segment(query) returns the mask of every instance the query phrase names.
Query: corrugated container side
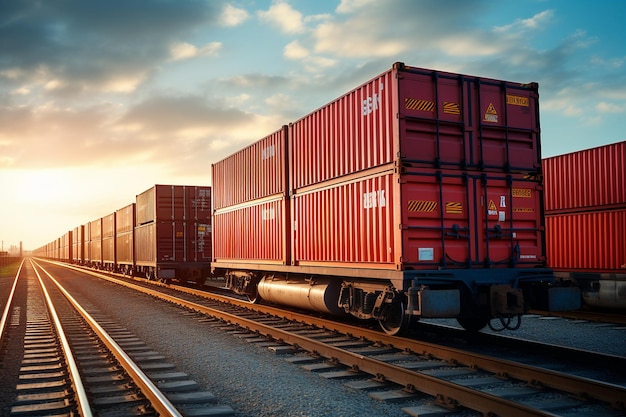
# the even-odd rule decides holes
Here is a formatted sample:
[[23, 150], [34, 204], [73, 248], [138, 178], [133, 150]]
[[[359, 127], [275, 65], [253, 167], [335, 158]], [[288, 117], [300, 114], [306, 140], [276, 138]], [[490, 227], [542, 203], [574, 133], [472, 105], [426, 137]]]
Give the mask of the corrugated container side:
[[153, 265], [156, 261], [156, 224], [153, 222], [142, 225], [138, 225], [135, 229], [135, 261], [137, 265]]
[[136, 221], [137, 225], [144, 224], [155, 220], [156, 212], [155, 213], [156, 208], [155, 204], [156, 186], [154, 186], [136, 196]]
[[290, 178], [292, 190], [302, 188], [391, 163], [399, 157], [403, 164], [418, 167], [518, 173], [538, 172], [541, 167], [539, 136], [538, 90], [537, 84], [522, 84], [407, 67], [397, 64], [393, 68], [314, 112], [291, 124], [289, 128]]
[[225, 159], [214, 164], [212, 168], [212, 182], [214, 190], [214, 209], [219, 209], [259, 199], [278, 194], [285, 194], [287, 189], [286, 178], [287, 161], [286, 142], [287, 127], [283, 127], [276, 132], [262, 139], [239, 151]]
[[589, 208], [610, 208], [614, 206], [626, 206], [626, 142], [617, 143], [544, 159], [543, 161], [545, 180], [545, 199], [547, 212], [561, 211], [559, 212], [585, 211]]
[[154, 266], [158, 263], [187, 262], [211, 262], [211, 236], [210, 225], [195, 222], [171, 221], [157, 221], [135, 227], [135, 247], [136, 265]]
[[84, 260], [84, 227], [83, 225], [75, 227], [73, 231], [72, 238], [73, 243], [72, 244], [72, 251], [73, 261], [76, 263], [82, 263]]
[[557, 270], [569, 271], [626, 272], [626, 208], [622, 209], [605, 211], [592, 211], [568, 214], [555, 214], [546, 216], [546, 231], [549, 266]]
[[91, 222], [90, 223], [90, 239], [92, 240], [101, 239], [102, 237], [102, 218], [100, 218]]
[[128, 204], [129, 205], [117, 210], [116, 213], [116, 234], [124, 233], [132, 231], [135, 225], [135, 203]]
[[114, 237], [116, 230], [116, 213], [114, 212], [103, 217], [102, 218], [102, 237], [105, 238]]
[[118, 233], [116, 236], [116, 259], [118, 264], [131, 265], [134, 263], [134, 249], [133, 242], [134, 232], [133, 231], [129, 232]]
[[525, 179], [523, 175], [492, 174], [488, 176], [455, 170], [404, 169], [399, 178], [393, 166], [384, 171], [370, 170], [339, 183], [328, 182], [294, 195], [291, 201], [293, 225], [293, 260], [295, 265], [312, 266], [335, 266], [374, 269], [439, 269], [528, 267], [545, 266], [545, 254], [541, 206], [541, 188], [539, 183]]
[[271, 201], [257, 201], [229, 210], [218, 212], [214, 215], [214, 240], [213, 256], [215, 261], [219, 262], [240, 261], [244, 260], [259, 263], [271, 263], [283, 265], [289, 262], [288, 255], [286, 221], [287, 216], [286, 203], [285, 199], [278, 199]]
[[102, 262], [102, 219], [100, 218], [89, 223], [89, 234], [90, 240], [88, 241], [89, 253], [89, 260], [93, 263], [98, 263]]
[[137, 224], [144, 224], [153, 221], [180, 220], [210, 222], [211, 214], [211, 187], [205, 186], [156, 185], [136, 196], [136, 220]]
[[389, 163], [395, 159], [398, 149], [394, 148], [397, 126], [397, 84], [395, 71], [390, 70], [373, 79], [334, 101], [293, 123], [289, 127], [289, 161], [291, 188], [296, 189]]

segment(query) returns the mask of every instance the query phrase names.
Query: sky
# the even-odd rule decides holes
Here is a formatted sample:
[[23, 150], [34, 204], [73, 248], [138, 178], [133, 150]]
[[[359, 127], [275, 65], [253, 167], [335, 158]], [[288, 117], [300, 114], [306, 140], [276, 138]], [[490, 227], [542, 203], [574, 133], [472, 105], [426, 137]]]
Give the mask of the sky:
[[390, 68], [397, 61], [413, 66], [519, 82], [539, 82], [543, 158], [626, 140], [626, 2], [607, 0], [382, 0], [228, 0], [126, 0], [84, 1], [5, 0], [0, 2], [0, 238], [4, 251], [23, 242], [24, 249], [36, 249], [77, 226], [106, 215], [133, 202], [136, 195], [156, 184], [211, 185], [211, 164], [311, 112]]

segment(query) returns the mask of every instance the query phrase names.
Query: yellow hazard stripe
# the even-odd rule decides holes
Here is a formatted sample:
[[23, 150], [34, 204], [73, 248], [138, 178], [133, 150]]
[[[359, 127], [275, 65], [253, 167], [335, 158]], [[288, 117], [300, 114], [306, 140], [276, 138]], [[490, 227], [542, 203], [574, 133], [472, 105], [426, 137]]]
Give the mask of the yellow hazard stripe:
[[421, 100], [409, 98], [405, 99], [405, 109], [433, 112], [435, 111], [435, 103], [431, 101], [427, 100]]
[[437, 202], [431, 201], [424, 201], [412, 200], [408, 202], [408, 206], [407, 208], [409, 212], [434, 212], [437, 208]]
[[458, 202], [447, 202], [446, 205], [446, 210], [445, 210], [447, 214], [462, 214], [462, 203]]
[[448, 114], [452, 114], [459, 115], [460, 113], [460, 108], [458, 103], [450, 102], [444, 102], [443, 105], [443, 112]]

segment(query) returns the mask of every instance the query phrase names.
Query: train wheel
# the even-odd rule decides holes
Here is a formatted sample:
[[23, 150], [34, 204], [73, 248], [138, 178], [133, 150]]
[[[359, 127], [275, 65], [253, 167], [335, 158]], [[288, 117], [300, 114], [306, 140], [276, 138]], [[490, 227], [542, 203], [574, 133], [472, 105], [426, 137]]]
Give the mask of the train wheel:
[[390, 311], [388, 311], [384, 319], [379, 319], [378, 322], [381, 329], [387, 334], [392, 336], [395, 335], [399, 335], [405, 333], [409, 326], [410, 320], [409, 316], [405, 312], [405, 306], [404, 302], [395, 302], [390, 305]]
[[489, 323], [490, 319], [489, 317], [477, 317], [467, 318], [457, 318], [457, 322], [466, 330], [470, 332], [477, 332], [483, 329]]

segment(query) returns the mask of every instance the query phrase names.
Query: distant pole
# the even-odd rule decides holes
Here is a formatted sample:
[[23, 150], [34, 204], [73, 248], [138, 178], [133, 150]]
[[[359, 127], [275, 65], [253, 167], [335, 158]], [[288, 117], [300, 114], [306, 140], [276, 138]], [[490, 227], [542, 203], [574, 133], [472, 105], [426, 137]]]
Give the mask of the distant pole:
[[23, 255], [23, 250], [22, 241], [20, 241], [20, 249], [19, 253], [20, 259]]

